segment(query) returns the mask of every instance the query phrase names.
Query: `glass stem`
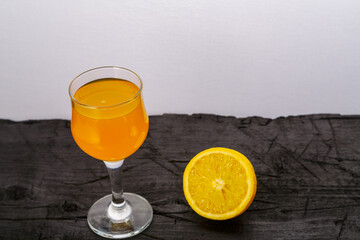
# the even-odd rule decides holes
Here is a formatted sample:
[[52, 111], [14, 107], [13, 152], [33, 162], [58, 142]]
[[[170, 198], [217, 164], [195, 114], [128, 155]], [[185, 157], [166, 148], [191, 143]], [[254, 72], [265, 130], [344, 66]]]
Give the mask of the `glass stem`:
[[111, 186], [112, 192], [112, 205], [117, 208], [121, 208], [124, 204], [125, 202], [123, 194], [122, 177], [122, 169], [121, 167], [124, 161], [125, 160], [122, 160], [118, 162], [105, 162], [110, 179]]
[[124, 161], [124, 160], [114, 162], [108, 162], [104, 161], [107, 168], [110, 179], [112, 192], [112, 199], [111, 203], [108, 208], [107, 212], [107, 216], [111, 219], [112, 222], [128, 222], [132, 214], [132, 209], [130, 205], [125, 201], [124, 196], [122, 182], [122, 171], [121, 167]]

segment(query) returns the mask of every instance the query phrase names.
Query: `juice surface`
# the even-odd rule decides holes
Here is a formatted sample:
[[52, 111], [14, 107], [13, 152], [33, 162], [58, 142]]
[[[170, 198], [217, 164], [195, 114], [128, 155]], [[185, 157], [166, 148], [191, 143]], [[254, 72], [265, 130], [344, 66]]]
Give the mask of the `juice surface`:
[[82, 105], [75, 102], [72, 103], [72, 113], [71, 128], [74, 139], [80, 148], [92, 157], [106, 161], [117, 161], [126, 158], [135, 152], [141, 145], [145, 139], [148, 131], [149, 124], [148, 117], [145, 110], [141, 94], [137, 95], [139, 88], [134, 84], [128, 81], [117, 79], [101, 79], [89, 83], [78, 89], [74, 95], [75, 99], [85, 105]]

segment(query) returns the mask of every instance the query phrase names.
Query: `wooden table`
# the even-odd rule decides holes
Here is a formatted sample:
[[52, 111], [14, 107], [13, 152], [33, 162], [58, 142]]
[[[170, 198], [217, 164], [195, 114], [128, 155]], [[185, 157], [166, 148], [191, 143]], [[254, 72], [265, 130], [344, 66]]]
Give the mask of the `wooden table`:
[[[337, 239], [360, 239], [360, 116], [322, 115], [311, 115], [272, 119], [257, 117], [239, 118], [210, 115], [174, 115], [150, 116], [150, 131], [144, 144], [135, 154], [127, 159], [123, 167], [125, 191], [137, 193], [148, 199], [154, 209], [154, 219], [148, 229], [132, 239]], [[87, 225], [86, 217], [89, 207], [99, 198], [110, 193], [109, 179], [103, 163], [88, 156], [79, 149], [73, 140], [68, 120], [50, 120], [15, 122], [0, 119], [0, 239], [50, 239], [102, 239], [93, 233]], [[239, 217], [226, 221], [213, 221], [200, 217], [188, 206], [182, 191], [182, 174], [189, 160], [199, 151], [216, 146], [233, 148], [247, 156], [253, 164], [258, 179], [258, 190], [253, 203], [247, 211]]]

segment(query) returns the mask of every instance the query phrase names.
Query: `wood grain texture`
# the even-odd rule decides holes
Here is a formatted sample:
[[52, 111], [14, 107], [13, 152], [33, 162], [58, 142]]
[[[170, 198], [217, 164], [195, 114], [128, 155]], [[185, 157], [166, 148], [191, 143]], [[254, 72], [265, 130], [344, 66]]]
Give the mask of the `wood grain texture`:
[[[123, 167], [125, 191], [137, 193], [149, 200], [154, 210], [154, 220], [147, 230], [132, 239], [360, 239], [360, 116], [322, 115], [311, 115], [272, 119], [258, 117], [240, 118], [200, 114], [196, 115], [173, 115], [151, 116], [149, 134], [143, 146], [132, 156], [127, 159]], [[38, 240], [53, 239], [101, 239], [90, 230], [86, 221], [87, 210], [96, 200], [110, 192], [110, 184], [104, 164], [88, 156], [77, 147], [71, 136], [68, 120], [51, 120], [16, 122], [0, 119], [0, 239], [34, 239]], [[217, 146], [232, 148], [245, 154], [254, 166], [258, 182], [258, 190], [253, 203], [247, 211], [239, 217], [225, 221], [213, 221], [200, 217], [188, 206], [182, 191], [182, 174], [190, 159], [204, 149]]]

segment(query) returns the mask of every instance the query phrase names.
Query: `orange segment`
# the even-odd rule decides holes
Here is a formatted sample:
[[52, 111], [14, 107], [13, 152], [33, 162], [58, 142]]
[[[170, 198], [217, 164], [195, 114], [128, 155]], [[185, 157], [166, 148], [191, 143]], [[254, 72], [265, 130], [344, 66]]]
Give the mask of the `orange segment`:
[[189, 163], [186, 168], [183, 177], [183, 188], [185, 196], [191, 208], [200, 215], [207, 218], [217, 220], [223, 220], [232, 218], [242, 213], [251, 205], [256, 193], [256, 177], [253, 167], [248, 159], [243, 155], [235, 150], [224, 148], [211, 148], [197, 154]]

